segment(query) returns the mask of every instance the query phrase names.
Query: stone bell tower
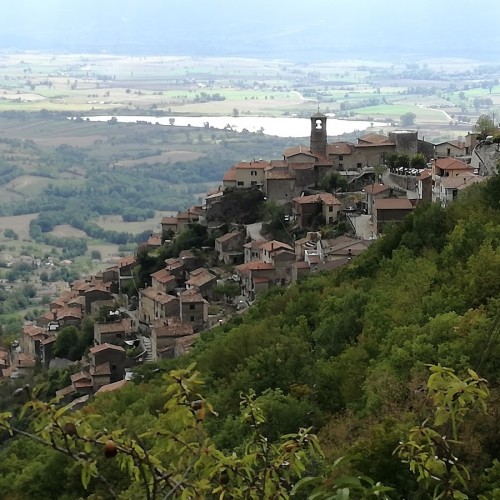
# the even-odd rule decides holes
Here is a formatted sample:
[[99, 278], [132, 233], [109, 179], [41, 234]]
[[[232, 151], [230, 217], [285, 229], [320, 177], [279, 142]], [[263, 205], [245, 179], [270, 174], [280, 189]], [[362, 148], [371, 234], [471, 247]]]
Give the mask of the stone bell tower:
[[322, 156], [326, 156], [327, 138], [327, 130], [326, 128], [327, 116], [318, 112], [311, 116], [310, 150], [313, 154], [317, 154]]

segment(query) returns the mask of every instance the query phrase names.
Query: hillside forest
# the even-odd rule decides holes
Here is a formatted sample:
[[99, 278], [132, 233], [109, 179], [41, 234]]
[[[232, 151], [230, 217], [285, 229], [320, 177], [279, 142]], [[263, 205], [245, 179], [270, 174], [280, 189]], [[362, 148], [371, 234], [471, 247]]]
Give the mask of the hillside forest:
[[6, 498], [236, 498], [462, 498], [498, 498], [500, 494], [499, 400], [500, 266], [500, 176], [496, 175], [482, 185], [474, 185], [445, 210], [437, 204], [420, 206], [401, 224], [393, 227], [350, 265], [336, 272], [316, 274], [288, 288], [277, 287], [257, 301], [247, 313], [204, 333], [189, 355], [140, 368], [132, 382], [119, 391], [101, 394], [79, 412], [45, 403], [64, 382], [64, 373], [55, 371], [33, 394], [31, 387], [17, 389], [18, 400], [3, 387], [11, 413], [2, 415], [3, 434], [0, 455], [0, 490]]

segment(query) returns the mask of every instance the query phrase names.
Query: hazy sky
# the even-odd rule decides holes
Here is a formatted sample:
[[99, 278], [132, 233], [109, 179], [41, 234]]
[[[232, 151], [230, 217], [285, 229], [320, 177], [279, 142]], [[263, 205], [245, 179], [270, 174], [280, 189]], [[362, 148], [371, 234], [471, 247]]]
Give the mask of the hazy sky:
[[149, 0], [0, 0], [3, 8], [0, 48], [70, 51], [102, 50], [143, 53], [174, 53], [196, 55], [268, 55], [303, 59], [312, 53], [321, 54], [320, 58], [346, 58], [380, 52], [388, 56], [406, 54], [469, 57], [500, 61], [500, 0], [483, 0], [473, 6], [472, 2], [463, 0], [365, 0], [342, 2], [335, 0], [251, 0], [197, 0], [191, 1]]

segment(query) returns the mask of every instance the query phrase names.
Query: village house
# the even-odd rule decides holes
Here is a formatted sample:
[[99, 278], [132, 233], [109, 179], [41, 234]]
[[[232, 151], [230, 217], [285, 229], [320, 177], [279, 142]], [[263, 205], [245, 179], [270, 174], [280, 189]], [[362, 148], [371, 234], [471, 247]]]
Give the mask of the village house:
[[98, 322], [94, 323], [94, 342], [97, 344], [101, 344], [105, 343], [119, 345], [123, 345], [124, 341], [130, 338], [135, 330], [132, 318], [123, 318], [118, 321], [106, 322], [102, 323]]
[[241, 293], [252, 300], [262, 291], [268, 290], [276, 281], [276, 274], [273, 264], [264, 262], [260, 261], [253, 261], [236, 266], [235, 271], [239, 279], [241, 287]]
[[170, 293], [173, 292], [177, 285], [177, 280], [175, 276], [171, 274], [169, 270], [165, 269], [160, 270], [151, 274], [152, 282], [152, 288], [156, 290], [162, 291], [166, 293]]
[[151, 233], [149, 238], [148, 239], [145, 244], [145, 246], [149, 249], [159, 248], [162, 244], [161, 237], [163, 235], [156, 233]]
[[435, 186], [436, 199], [434, 201], [439, 202], [445, 208], [449, 202], [454, 201], [462, 190], [472, 185], [485, 181], [487, 177], [471, 174], [470, 172], [464, 171], [462, 174], [454, 177], [443, 177], [437, 180]]
[[204, 210], [198, 206], [193, 206], [185, 211], [181, 211], [177, 212], [176, 216], [166, 216], [161, 219], [162, 237], [163, 237], [170, 232], [177, 233], [184, 231], [188, 228], [189, 224], [196, 223], [202, 223], [204, 219]]
[[48, 335], [47, 330], [42, 327], [34, 325], [25, 325], [22, 330], [20, 340], [20, 346], [23, 352], [39, 357], [41, 353], [41, 343]]
[[319, 254], [321, 250], [321, 232], [313, 232], [309, 231], [311, 232], [307, 232], [306, 237], [296, 240], [294, 246], [295, 247], [294, 251], [297, 261], [305, 261], [306, 252], [310, 252], [313, 251]]
[[152, 324], [155, 320], [172, 316], [178, 316], [179, 312], [179, 299], [175, 296], [151, 287], [148, 287], [139, 291], [139, 302], [138, 315], [139, 321], [148, 324]]
[[417, 178], [418, 179], [417, 190], [418, 199], [424, 202], [432, 202], [433, 183], [432, 176], [432, 169], [423, 169]]
[[363, 207], [368, 215], [372, 215], [374, 202], [377, 199], [388, 198], [391, 194], [391, 189], [390, 187], [380, 183], [375, 183], [364, 186], [363, 190], [365, 194], [365, 198], [363, 202]]
[[185, 272], [183, 262], [178, 258], [169, 258], [165, 260], [165, 269], [172, 275], [176, 277], [178, 286], [183, 285], [185, 276]]
[[435, 158], [453, 157], [460, 157], [466, 155], [466, 146], [465, 142], [456, 140], [452, 140], [439, 143], [435, 145]]
[[[459, 177], [463, 179], [467, 177], [467, 174], [474, 174], [474, 167], [460, 160], [454, 158], [450, 158], [439, 158], [431, 162], [432, 182], [432, 202], [442, 202], [443, 193], [441, 189], [442, 179], [449, 178]], [[451, 190], [453, 183], [448, 183]]]
[[180, 316], [182, 323], [191, 324], [195, 332], [202, 330], [208, 321], [208, 303], [196, 288], [192, 288], [182, 292], [179, 296], [180, 304]]
[[217, 283], [217, 278], [205, 268], [199, 268], [189, 273], [189, 279], [185, 283], [187, 290], [193, 289], [197, 289], [203, 297], [208, 299], [213, 297], [213, 290]]
[[453, 158], [445, 157], [447, 158], [440, 158], [431, 161], [432, 170], [432, 174], [433, 180], [437, 180], [438, 177], [453, 177], [461, 175], [464, 172], [474, 173], [474, 169], [475, 168], [460, 160]]
[[244, 255], [244, 263], [246, 263], [257, 260], [261, 260], [261, 247], [269, 240], [263, 239], [259, 239], [257, 240], [253, 240], [243, 245]]
[[336, 238], [325, 240], [321, 240], [321, 245], [323, 250], [324, 260], [327, 263], [339, 261], [340, 265], [347, 263], [365, 251], [371, 244], [374, 240], [366, 240], [355, 238], [346, 235], [342, 235]]
[[387, 198], [385, 199], [375, 199], [373, 207], [373, 212], [372, 216], [374, 225], [378, 234], [382, 232], [384, 227], [385, 226], [390, 223], [397, 223], [402, 222], [405, 217], [413, 211], [413, 204], [406, 198]]
[[221, 236], [215, 239], [215, 251], [217, 254], [218, 260], [224, 262], [225, 264], [232, 265], [242, 263], [244, 258], [243, 248], [244, 240], [244, 234], [239, 231], [232, 231]]
[[192, 250], [185, 249], [180, 252], [178, 257], [182, 264], [184, 271], [188, 273], [197, 269], [203, 265], [203, 259], [199, 255], [195, 255]]
[[317, 217], [321, 215], [327, 224], [331, 224], [337, 220], [341, 207], [341, 202], [333, 195], [329, 193], [320, 193], [311, 195], [293, 198], [293, 203], [292, 210], [295, 223], [299, 228], [307, 228], [313, 225]]
[[124, 378], [125, 369], [130, 363], [127, 361], [125, 349], [120, 346], [104, 343], [91, 348], [89, 353], [90, 361], [90, 367], [89, 372], [92, 378], [92, 383], [93, 391], [96, 391], [100, 386], [115, 382]]
[[151, 329], [151, 341], [153, 361], [157, 361], [160, 359], [177, 357], [186, 351], [194, 342], [198, 336], [194, 331], [192, 325], [188, 323], [182, 323], [180, 318], [171, 318], [161, 322], [156, 322]]
[[112, 300], [113, 296], [109, 289], [109, 284], [98, 284], [96, 285], [92, 285], [83, 291], [83, 295], [85, 298], [85, 314], [90, 315], [92, 303], [97, 301]]

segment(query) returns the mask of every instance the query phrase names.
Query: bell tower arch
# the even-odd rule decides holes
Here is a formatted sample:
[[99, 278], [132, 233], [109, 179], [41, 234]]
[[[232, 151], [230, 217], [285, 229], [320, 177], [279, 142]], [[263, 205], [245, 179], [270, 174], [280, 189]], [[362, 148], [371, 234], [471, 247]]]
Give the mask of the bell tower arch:
[[327, 139], [327, 130], [326, 126], [327, 122], [327, 116], [319, 112], [311, 116], [310, 151], [314, 154], [318, 154], [326, 157]]

